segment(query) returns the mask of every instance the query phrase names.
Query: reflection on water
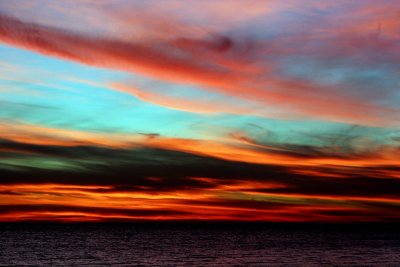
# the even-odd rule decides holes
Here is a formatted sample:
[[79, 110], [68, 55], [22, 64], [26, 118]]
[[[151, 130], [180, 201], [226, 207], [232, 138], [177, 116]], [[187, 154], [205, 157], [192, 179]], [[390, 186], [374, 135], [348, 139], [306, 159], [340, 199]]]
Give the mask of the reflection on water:
[[344, 225], [280, 224], [197, 224], [193, 223], [157, 224], [112, 223], [90, 224], [36, 224], [0, 224], [0, 266], [44, 265], [53, 266], [80, 266], [87, 265], [94, 266], [103, 265], [126, 266], [144, 265], [157, 266], [188, 266], [192, 265], [209, 266], [366, 266], [400, 266], [400, 232], [395, 224]]

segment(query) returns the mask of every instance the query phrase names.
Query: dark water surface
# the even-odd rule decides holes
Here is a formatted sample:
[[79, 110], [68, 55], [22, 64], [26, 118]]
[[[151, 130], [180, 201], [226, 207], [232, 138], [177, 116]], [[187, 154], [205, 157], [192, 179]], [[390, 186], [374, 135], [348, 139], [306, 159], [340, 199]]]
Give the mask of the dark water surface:
[[7, 224], [2, 223], [0, 227], [0, 266], [102, 266], [106, 265], [119, 266], [264, 266], [400, 266], [400, 232], [398, 224], [331, 225], [321, 224], [266, 224], [220, 223], [216, 224], [184, 223], [127, 223], [71, 224], [29, 223]]

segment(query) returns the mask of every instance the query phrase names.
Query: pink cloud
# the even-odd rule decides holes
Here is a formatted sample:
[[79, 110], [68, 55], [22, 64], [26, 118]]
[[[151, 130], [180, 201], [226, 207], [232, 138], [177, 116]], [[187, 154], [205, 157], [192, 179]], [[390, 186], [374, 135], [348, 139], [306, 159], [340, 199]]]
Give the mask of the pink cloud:
[[[162, 80], [178, 83], [200, 85], [205, 89], [242, 98], [267, 107], [258, 111], [255, 115], [288, 119], [317, 119], [377, 126], [391, 126], [400, 113], [398, 109], [379, 104], [368, 97], [352, 96], [346, 92], [353, 90], [352, 85], [331, 85], [283, 75], [278, 71], [279, 59], [296, 56], [329, 61], [338, 58], [353, 58], [352, 64], [375, 64], [376, 56], [365, 56], [381, 50], [395, 55], [399, 48], [392, 38], [394, 33], [378, 40], [375, 35], [364, 35], [363, 29], [372, 27], [362, 26], [369, 23], [365, 18], [379, 20], [383, 18], [370, 11], [375, 5], [369, 2], [368, 7], [360, 8], [357, 4], [354, 8], [362, 19], [345, 19], [347, 32], [341, 31], [342, 27], [332, 25], [333, 18], [329, 17], [321, 23], [320, 27], [305, 29], [301, 33], [262, 41], [249, 38], [240, 38], [224, 35], [190, 21], [168, 17], [173, 11], [163, 4], [155, 5], [155, 13], [165, 11], [164, 15], [159, 18], [139, 14], [153, 14], [145, 9], [140, 12], [136, 10], [130, 21], [129, 13], [120, 8], [109, 10], [108, 14], [113, 25], [133, 24], [131, 30], [138, 28], [149, 29], [149, 34], [142, 32], [139, 39], [133, 35], [122, 38], [114, 36], [94, 36], [31, 23], [27, 23], [3, 14], [0, 19], [0, 40], [6, 43], [33, 50], [48, 55], [76, 61], [85, 64], [147, 75]], [[206, 110], [237, 113], [228, 105], [211, 103], [206, 105], [195, 99], [186, 105], [165, 95], [161, 98], [150, 92], [141, 92], [141, 99], [147, 101], [183, 110], [199, 112]], [[246, 16], [249, 20], [267, 13], [281, 10], [298, 8], [299, 2], [291, 1], [285, 5], [279, 5], [273, 0], [268, 8], [259, 13], [250, 10]], [[204, 8], [213, 10], [217, 14], [222, 14], [224, 5], [206, 3]], [[391, 16], [380, 24], [386, 29], [387, 25], [395, 23]], [[235, 11], [242, 5], [238, 2], [234, 3]], [[224, 21], [235, 20], [229, 16], [225, 16]], [[130, 92], [138, 96], [138, 90]], [[328, 8], [324, 5], [317, 8], [324, 9]], [[106, 7], [99, 5], [100, 11]], [[187, 7], [180, 7], [181, 12]], [[265, 6], [260, 3], [254, 6]], [[392, 7], [388, 4], [384, 9]], [[177, 1], [175, 5], [182, 6]]]

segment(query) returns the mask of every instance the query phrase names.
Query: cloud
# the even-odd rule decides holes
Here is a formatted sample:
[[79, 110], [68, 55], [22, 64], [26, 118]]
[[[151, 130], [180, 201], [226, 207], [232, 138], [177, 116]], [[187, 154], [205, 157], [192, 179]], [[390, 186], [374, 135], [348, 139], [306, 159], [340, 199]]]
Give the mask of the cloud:
[[[354, 85], [348, 79], [335, 84], [309, 77], [299, 76], [285, 70], [293, 67], [287, 64], [297, 65], [305, 65], [305, 70], [318, 71], [320, 63], [327, 69], [331, 68], [333, 73], [337, 72], [346, 65], [353, 68], [376, 63], [383, 64], [382, 60], [388, 58], [397, 51], [397, 41], [389, 39], [376, 40], [372, 37], [331, 32], [329, 37], [315, 37], [313, 32], [301, 36], [275, 37], [268, 40], [258, 40], [251, 37], [233, 36], [210, 32], [197, 38], [177, 36], [172, 40], [146, 38], [129, 40], [101, 36], [97, 37], [37, 24], [23, 22], [4, 14], [0, 18], [0, 37], [3, 42], [37, 51], [45, 54], [75, 61], [85, 64], [144, 74], [165, 81], [199, 85], [205, 89], [231, 95], [273, 107], [259, 111], [261, 116], [291, 119], [309, 118], [356, 123], [367, 125], [392, 125], [400, 112], [397, 108], [384, 105], [370, 98], [365, 98], [347, 93], [358, 91], [362, 85], [357, 81]], [[187, 109], [186, 104], [183, 108], [174, 99], [162, 98], [147, 94], [146, 100], [177, 108]], [[195, 110], [205, 110], [201, 102], [193, 101]], [[292, 63], [295, 58], [302, 63]], [[330, 78], [323, 72], [322, 78]], [[232, 112], [228, 106], [226, 112]], [[377, 56], [371, 57], [375, 52]]]
[[[148, 219], [208, 219], [212, 220], [327, 221], [343, 220], [352, 221], [372, 221], [379, 220], [388, 221], [398, 218], [399, 214], [395, 212], [399, 199], [400, 181], [392, 174], [397, 172], [398, 166], [353, 167], [323, 166], [314, 167], [297, 165], [291, 166], [257, 164], [226, 160], [213, 157], [186, 152], [147, 147], [135, 148], [119, 148], [88, 146], [76, 146], [34, 145], [2, 140], [2, 147], [14, 151], [0, 154], [2, 178], [0, 187], [1, 221], [16, 220], [125, 220]], [[48, 156], [54, 161], [73, 162], [76, 167], [56, 169], [51, 166], [34, 164], [23, 166], [17, 164], [19, 160], [35, 159], [39, 162], [45, 163]], [[15, 163], [16, 168], [4, 168], [4, 159], [11, 164]], [[72, 207], [70, 203], [80, 203]]]
[[[344, 132], [330, 137], [333, 141], [317, 146], [286, 143], [271, 143], [253, 140], [244, 133], [232, 132], [227, 139], [214, 140], [185, 138], [173, 138], [156, 134], [145, 134], [141, 133], [131, 134], [105, 134], [45, 127], [35, 125], [18, 123], [14, 124], [5, 122], [0, 125], [0, 129], [4, 129], [0, 136], [4, 140], [1, 148], [5, 151], [17, 151], [34, 154], [36, 149], [38, 153], [60, 153], [64, 151], [77, 151], [76, 154], [85, 154], [85, 148], [95, 147], [125, 151], [133, 150], [148, 149], [174, 151], [196, 155], [203, 157], [210, 157], [228, 161], [292, 167], [299, 166], [317, 167], [333, 165], [338, 168], [345, 167], [361, 167], [394, 166], [398, 164], [398, 146], [385, 143], [378, 143], [362, 141], [358, 135], [348, 135]], [[337, 138], [340, 138], [342, 143], [338, 143]]]
[[171, 219], [175, 217], [178, 218], [184, 215], [188, 215], [188, 212], [170, 210], [162, 209], [164, 210], [148, 209], [130, 209], [116, 208], [94, 207], [75, 206], [69, 205], [69, 206], [45, 204], [35, 205], [28, 205], [0, 205], [0, 218], [6, 219], [8, 217], [13, 217], [20, 220], [40, 220], [42, 214], [46, 216], [44, 219], [53, 218], [52, 220], [63, 219], [63, 215], [66, 215], [80, 217], [93, 217], [98, 220], [105, 219], [132, 219], [130, 220], [139, 219], [161, 219], [166, 217]]
[[[50, 27], [46, 27], [34, 24], [24, 23], [14, 18], [9, 17], [3, 14], [0, 18], [0, 33], [2, 41], [30, 49], [36, 50], [42, 53], [73, 60], [86, 64], [113, 68], [130, 71], [135, 71], [148, 73], [166, 79], [182, 79], [188, 81], [199, 81], [208, 80], [217, 83], [218, 80], [232, 78], [227, 69], [222, 66], [216, 66], [212, 68], [208, 68], [209, 62], [202, 60], [193, 60], [201, 57], [192, 54], [184, 49], [179, 49], [173, 45], [168, 43], [152, 44], [136, 42], [127, 42], [103, 38], [97, 38], [69, 32]], [[183, 56], [191, 56], [185, 59], [179, 59]], [[174, 56], [174, 51], [180, 55]]]
[[227, 103], [226, 104], [220, 99], [212, 101], [208, 100], [193, 100], [181, 97], [174, 97], [159, 93], [148, 91], [150, 90], [142, 90], [135, 87], [121, 84], [114, 84], [110, 86], [115, 90], [130, 94], [143, 101], [168, 108], [173, 109], [189, 112], [207, 114], [223, 113], [242, 114], [246, 114], [257, 113], [255, 108], [246, 107], [243, 105], [240, 106]]
[[[144, 102], [182, 111], [167, 113], [171, 121], [196, 117], [194, 123], [185, 121], [182, 133], [177, 134], [174, 127], [158, 127], [167, 123], [160, 121], [151, 122], [155, 127], [147, 127], [146, 119], [138, 120], [137, 132], [124, 133], [76, 130], [64, 129], [25, 123], [17, 113], [21, 110], [50, 110], [58, 104], [40, 100], [38, 104], [25, 103], [23, 98], [3, 100], [0, 104], [17, 114], [8, 121], [0, 121], [0, 221], [17, 220], [104, 220], [177, 219], [301, 221], [390, 221], [399, 219], [398, 204], [400, 199], [399, 150], [396, 133], [400, 111], [398, 107], [399, 36], [396, 1], [366, 1], [323, 3], [312, 1], [252, 1], [244, 3], [240, 1], [174, 1], [99, 1], [83, 0], [63, 5], [52, 1], [36, 0], [30, 1], [0, 2], [0, 42], [49, 56], [91, 66], [122, 71], [129, 82], [109, 80], [102, 86], [103, 78], [74, 88], [74, 93], [85, 85], [95, 85], [91, 90], [108, 89], [131, 95]], [[116, 112], [105, 118], [124, 124], [128, 115]], [[252, 122], [264, 122], [270, 126], [256, 131]], [[312, 127], [297, 120], [314, 120]], [[319, 120], [342, 122], [347, 124], [316, 122]], [[182, 112], [199, 113], [186, 118]], [[287, 120], [278, 123], [264, 117]], [[30, 10], [44, 3], [37, 13]], [[104, 114], [98, 114], [98, 121], [105, 120]], [[104, 90], [109, 95], [124, 96]], [[149, 112], [149, 105], [139, 111]], [[118, 76], [106, 74], [108, 80]], [[7, 63], [3, 66], [13, 74]], [[194, 132], [205, 125], [206, 130]]]
[[[2, 141], [2, 147], [14, 150], [14, 155], [8, 152], [0, 157], [3, 167], [2, 184], [46, 184], [98, 185], [111, 187], [93, 189], [93, 192], [146, 192], [156, 194], [163, 192], [173, 192], [198, 190], [227, 189], [231, 190], [235, 188], [240, 191], [277, 194], [342, 196], [351, 197], [384, 197], [397, 198], [400, 185], [395, 174], [399, 165], [373, 165], [369, 167], [355, 166], [322, 165], [310, 166], [306, 164], [264, 164], [240, 162], [178, 150], [147, 147], [130, 148], [111, 148], [91, 146], [73, 146], [69, 147], [36, 145]], [[64, 169], [54, 169], [52, 164], [57, 161], [63, 166], [68, 166]], [[42, 165], [38, 165], [36, 160], [29, 166], [29, 159], [36, 159], [42, 160]], [[15, 166], [14, 169], [3, 169], [8, 165]], [[46, 165], [46, 159], [50, 155], [52, 160]], [[20, 165], [18, 161], [27, 161], [27, 165]], [[245, 183], [245, 181], [255, 183], [254, 186]], [[76, 167], [71, 169], [71, 164]], [[208, 179], [198, 179], [203, 177]]]

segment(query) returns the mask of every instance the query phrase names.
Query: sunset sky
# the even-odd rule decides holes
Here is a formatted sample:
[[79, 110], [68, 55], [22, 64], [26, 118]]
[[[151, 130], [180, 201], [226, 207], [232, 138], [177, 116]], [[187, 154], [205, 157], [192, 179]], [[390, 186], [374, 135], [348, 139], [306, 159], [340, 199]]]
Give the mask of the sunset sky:
[[61, 221], [156, 220], [328, 221], [400, 221], [400, 0], [343, 0], [329, 1], [307, 0], [73, 0], [0, 0], [0, 221], [40, 220]]

